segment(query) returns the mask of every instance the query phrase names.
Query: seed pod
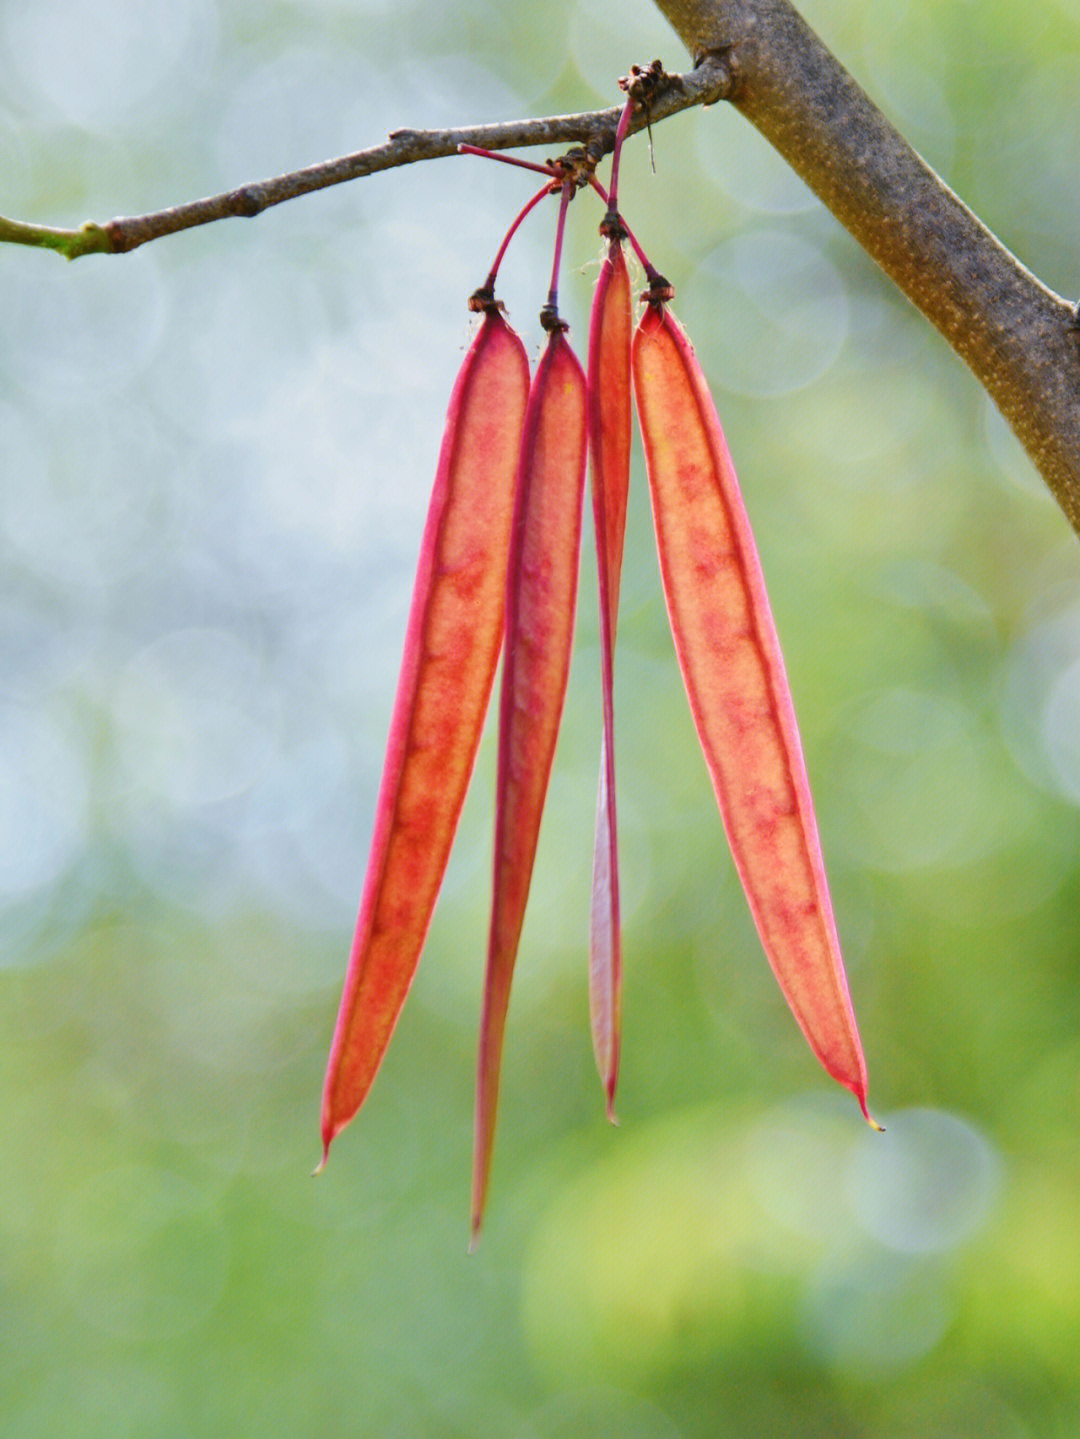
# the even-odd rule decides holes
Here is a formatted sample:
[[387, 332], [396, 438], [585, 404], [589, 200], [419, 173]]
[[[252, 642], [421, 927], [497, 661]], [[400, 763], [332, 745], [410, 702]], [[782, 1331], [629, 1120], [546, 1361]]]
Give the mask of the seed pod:
[[529, 385], [529, 363], [521, 341], [491, 301], [463, 363], [451, 397], [433, 492], [422, 542], [358, 922], [328, 1064], [322, 1112], [323, 1163], [334, 1136], [349, 1122], [366, 1096], [388, 1044], [416, 968], [442, 880], [474, 761], [501, 645], [514, 492]]
[[479, 1048], [471, 1225], [475, 1239], [479, 1231], [490, 1169], [496, 1115], [501, 1052], [512, 977], [527, 902], [542, 813], [566, 691], [575, 610], [586, 455], [586, 380], [560, 326], [552, 329], [530, 391], [521, 456], [507, 586], [506, 641], [501, 693], [494, 857], [494, 891]]
[[853, 1092], [869, 1122], [866, 1070], [841, 957], [795, 716], [757, 552], [726, 443], [701, 368], [682, 329], [660, 302], [652, 301], [640, 321], [633, 345], [634, 387], [647, 464], [663, 582], [672, 630], [692, 712], [738, 871], [767, 956], [799, 1025], [827, 1072]]
[[632, 324], [629, 276], [620, 240], [613, 236], [596, 286], [590, 322], [588, 378], [589, 447], [599, 590], [603, 723], [593, 868], [590, 935], [590, 1011], [594, 1053], [607, 1098], [608, 1116], [614, 1120], [614, 1098], [618, 1075], [621, 1021], [621, 950], [613, 723], [613, 660], [628, 496], [631, 430], [631, 390], [630, 367]]

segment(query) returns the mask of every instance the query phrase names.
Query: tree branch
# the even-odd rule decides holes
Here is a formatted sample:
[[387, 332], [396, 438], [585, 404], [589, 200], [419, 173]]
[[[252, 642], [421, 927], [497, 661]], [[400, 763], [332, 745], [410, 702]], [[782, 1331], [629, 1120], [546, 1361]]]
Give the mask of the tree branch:
[[968, 209], [895, 130], [786, 0], [655, 0], [692, 54], [725, 53], [736, 79], [731, 101], [761, 132], [971, 368], [1017, 434], [1075, 530], [1080, 534], [1080, 348], [1075, 309], [1035, 278]]
[[[655, 0], [697, 60], [695, 71], [675, 77], [644, 114], [633, 117], [632, 132], [692, 106], [729, 99], [761, 132], [968, 364], [1017, 434], [1074, 528], [1080, 534], [1080, 330], [1075, 309], [1036, 278], [1006, 249], [908, 145], [786, 0]], [[0, 219], [0, 240], [54, 249], [70, 259], [89, 253], [121, 253], [167, 234], [233, 216], [251, 217], [276, 204], [388, 168], [455, 154], [460, 143], [497, 150], [521, 146], [583, 144], [597, 160], [611, 149], [619, 108], [583, 114], [439, 131], [399, 130], [371, 149], [163, 211], [65, 230]]]
[[[621, 107], [579, 114], [442, 130], [397, 130], [381, 145], [210, 197], [142, 216], [116, 218], [101, 225], [90, 220], [74, 231], [38, 226], [0, 218], [0, 241], [56, 250], [70, 260], [91, 253], [123, 253], [163, 236], [230, 217], [252, 218], [274, 205], [380, 171], [422, 161], [455, 155], [462, 143], [494, 150], [541, 145], [585, 144], [596, 161], [611, 151]], [[632, 117], [629, 134], [695, 105], [710, 105], [728, 96], [732, 77], [722, 57], [712, 57], [686, 75], [672, 75], [645, 113]]]

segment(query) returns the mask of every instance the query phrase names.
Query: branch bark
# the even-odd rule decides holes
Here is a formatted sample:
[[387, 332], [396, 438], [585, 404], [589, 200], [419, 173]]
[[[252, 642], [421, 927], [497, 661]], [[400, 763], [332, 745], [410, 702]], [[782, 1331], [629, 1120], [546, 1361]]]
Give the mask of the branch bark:
[[1031, 274], [968, 209], [897, 132], [786, 0], [656, 0], [692, 55], [725, 54], [736, 78], [731, 103], [753, 123], [971, 368], [1017, 434], [1075, 530], [1080, 534], [1080, 342], [1075, 309]]
[[[104, 223], [89, 221], [74, 230], [33, 225], [0, 217], [0, 241], [54, 250], [72, 260], [92, 253], [123, 254], [155, 239], [230, 217], [252, 218], [272, 206], [377, 172], [417, 162], [456, 155], [461, 144], [496, 150], [530, 146], [584, 144], [596, 161], [612, 150], [617, 124], [622, 111], [621, 107], [570, 115], [440, 130], [395, 130], [384, 144], [262, 181], [249, 183], [230, 191], [149, 214], [116, 218]], [[629, 134], [695, 105], [709, 105], [724, 99], [731, 89], [731, 73], [722, 57], [709, 58], [689, 74], [667, 76], [667, 84], [645, 113], [632, 117]]]
[[[909, 146], [786, 0], [655, 0], [696, 60], [695, 70], [674, 81], [653, 103], [648, 119], [656, 122], [690, 106], [728, 99], [752, 122], [967, 363], [1021, 440], [1075, 530], [1080, 534], [1080, 329], [1076, 309], [1038, 280], [1007, 250]], [[72, 259], [88, 253], [121, 253], [165, 235], [232, 216], [251, 217], [284, 201], [389, 168], [454, 154], [461, 143], [496, 149], [535, 145], [585, 144], [597, 159], [610, 150], [620, 110], [614, 108], [583, 114], [439, 131], [399, 130], [380, 146], [163, 211], [63, 231], [0, 218], [0, 240], [54, 249]], [[649, 121], [641, 114], [630, 128], [638, 131]]]

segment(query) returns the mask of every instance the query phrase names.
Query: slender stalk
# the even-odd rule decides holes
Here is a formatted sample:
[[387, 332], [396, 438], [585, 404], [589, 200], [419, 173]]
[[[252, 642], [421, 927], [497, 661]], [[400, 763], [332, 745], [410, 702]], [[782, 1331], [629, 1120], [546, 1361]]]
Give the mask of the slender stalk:
[[574, 183], [566, 180], [561, 187], [561, 200], [556, 232], [553, 263], [547, 302], [544, 308], [555, 319], [558, 314], [558, 287], [566, 220], [569, 203], [574, 191]]
[[458, 147], [459, 153], [493, 160], [501, 163], [526, 169], [554, 177], [555, 173], [554, 167], [548, 163], [541, 164], [536, 162], [528, 161], [516, 156], [502, 154], [493, 150], [468, 144], [463, 144]]
[[507, 231], [500, 245], [485, 283], [484, 290], [493, 296], [498, 272], [507, 249], [514, 235], [526, 217], [538, 204], [558, 187], [557, 182], [544, 186], [529, 199], [519, 212]]
[[617, 196], [619, 169], [623, 145], [636, 107], [633, 99], [628, 99], [624, 108], [617, 127], [613, 148], [611, 169], [607, 202], [610, 211], [618, 214]]
[[[631, 246], [649, 281], [650, 291], [657, 292], [665, 286], [672, 292], [664, 298], [672, 298], [674, 293], [667, 281], [652, 264], [634, 234], [621, 215], [618, 215], [618, 224]], [[587, 181], [604, 202], [610, 215], [614, 208], [610, 196], [610, 192], [591, 174]]]

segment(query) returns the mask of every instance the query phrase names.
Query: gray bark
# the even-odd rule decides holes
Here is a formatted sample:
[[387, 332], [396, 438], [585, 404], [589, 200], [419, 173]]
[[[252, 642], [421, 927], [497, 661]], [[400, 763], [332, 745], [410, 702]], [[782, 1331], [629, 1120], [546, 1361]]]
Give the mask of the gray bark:
[[1012, 255], [908, 145], [786, 0], [655, 0], [693, 56], [725, 51], [736, 81], [730, 102], [753, 123], [968, 365], [1013, 428], [1076, 531], [1080, 534], [1080, 341], [1073, 306], [1045, 286]]

